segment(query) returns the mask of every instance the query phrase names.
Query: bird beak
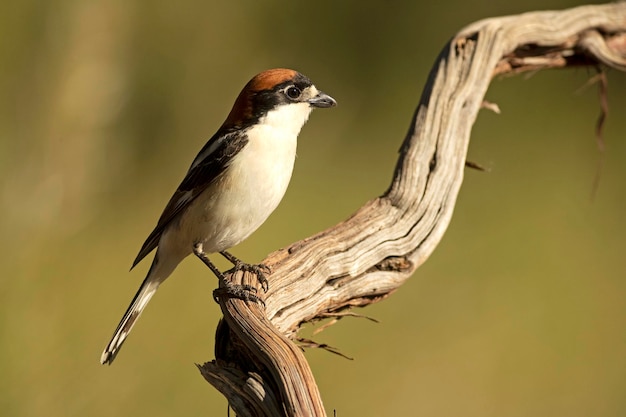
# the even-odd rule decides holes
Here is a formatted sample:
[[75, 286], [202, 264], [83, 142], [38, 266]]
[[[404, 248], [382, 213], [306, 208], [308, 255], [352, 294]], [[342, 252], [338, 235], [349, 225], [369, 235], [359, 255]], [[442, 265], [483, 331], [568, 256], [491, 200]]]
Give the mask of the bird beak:
[[330, 96], [320, 91], [316, 96], [308, 100], [308, 102], [311, 106], [319, 108], [326, 108], [336, 106], [336, 101]]

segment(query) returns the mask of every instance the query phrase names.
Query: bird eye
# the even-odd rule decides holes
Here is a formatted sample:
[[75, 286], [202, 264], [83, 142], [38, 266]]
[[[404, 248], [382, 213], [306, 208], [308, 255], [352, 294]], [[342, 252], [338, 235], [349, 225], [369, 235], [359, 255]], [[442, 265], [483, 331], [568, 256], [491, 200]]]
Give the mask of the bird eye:
[[286, 91], [287, 96], [291, 99], [298, 99], [302, 93], [300, 89], [298, 87], [292, 86], [293, 87], [289, 87]]

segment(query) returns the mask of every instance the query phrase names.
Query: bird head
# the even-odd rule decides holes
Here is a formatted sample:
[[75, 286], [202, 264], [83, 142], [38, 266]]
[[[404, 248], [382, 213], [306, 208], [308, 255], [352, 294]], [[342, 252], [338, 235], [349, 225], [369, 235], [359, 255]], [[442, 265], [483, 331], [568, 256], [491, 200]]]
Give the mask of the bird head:
[[278, 111], [283, 115], [294, 119], [295, 124], [300, 123], [300, 127], [307, 119], [310, 112], [313, 108], [324, 108], [336, 106], [336, 102], [333, 98], [317, 89], [310, 79], [299, 72], [289, 69], [278, 68], [265, 71], [258, 74], [249, 81], [238, 96], [229, 114], [222, 127], [227, 129], [247, 127], [256, 123], [273, 111]]

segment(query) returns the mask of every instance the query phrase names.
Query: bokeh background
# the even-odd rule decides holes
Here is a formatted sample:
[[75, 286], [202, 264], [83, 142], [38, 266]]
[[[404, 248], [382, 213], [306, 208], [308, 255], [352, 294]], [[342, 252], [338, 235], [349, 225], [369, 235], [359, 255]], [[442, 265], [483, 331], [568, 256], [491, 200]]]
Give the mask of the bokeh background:
[[[202, 379], [194, 364], [213, 359], [213, 335], [220, 313], [210, 294], [217, 281], [198, 260], [187, 259], [154, 298], [112, 367], [99, 365], [100, 354], [150, 264], [146, 260], [130, 273], [127, 269], [195, 155], [223, 120], [241, 87], [253, 74], [273, 66], [294, 67], [339, 101], [338, 108], [315, 112], [300, 137], [299, 156], [291, 186], [281, 206], [259, 231], [232, 252], [251, 262], [259, 262], [267, 253], [332, 225], [387, 188], [399, 148], [432, 62], [445, 42], [464, 25], [485, 17], [578, 5], [568, 0], [410, 2], [318, 1], [150, 2], [57, 0], [53, 2], [23, 0], [0, 2], [0, 408], [2, 416], [121, 416], [226, 415], [227, 401]], [[315, 337], [354, 358], [353, 362], [322, 351], [307, 352], [328, 410], [340, 416], [426, 415], [431, 416], [617, 416], [626, 414], [626, 74], [608, 71], [610, 113], [605, 127], [606, 153], [600, 154], [593, 134], [599, 107], [597, 87], [584, 87], [595, 71], [580, 69], [548, 72], [494, 81], [486, 98], [499, 104], [502, 115], [482, 111], [473, 131], [469, 159], [491, 168], [489, 174], [468, 170], [449, 231], [429, 261], [392, 298], [359, 312], [377, 318], [381, 323], [346, 318]], [[592, 199], [597, 172], [600, 182]]]

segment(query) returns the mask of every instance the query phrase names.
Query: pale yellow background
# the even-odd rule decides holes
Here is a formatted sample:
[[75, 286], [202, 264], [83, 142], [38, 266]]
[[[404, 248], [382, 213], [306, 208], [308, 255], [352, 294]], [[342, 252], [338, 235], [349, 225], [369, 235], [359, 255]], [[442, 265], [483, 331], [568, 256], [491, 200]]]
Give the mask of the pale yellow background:
[[[0, 413], [4, 416], [226, 416], [226, 400], [202, 379], [193, 364], [213, 359], [213, 335], [220, 313], [210, 294], [217, 281], [197, 259], [187, 259], [154, 298], [112, 367], [99, 365], [100, 354], [146, 271], [149, 260], [128, 272], [132, 260], [198, 150], [218, 127], [245, 81], [261, 70], [282, 65], [300, 70], [340, 102], [337, 108], [314, 112], [301, 136], [294, 178], [281, 207], [257, 233], [233, 252], [247, 261], [258, 262], [269, 252], [335, 224], [387, 187], [399, 148], [432, 62], [445, 42], [464, 25], [482, 18], [537, 9], [571, 7], [574, 1], [334, 2], [186, 1], [134, 2], [115, 0], [37, 2], [0, 1]], [[596, 72], [579, 68], [495, 81], [486, 98], [499, 104], [502, 115], [482, 111], [473, 132], [468, 158], [492, 169], [490, 173], [468, 171], [449, 230], [430, 260], [392, 298], [360, 312], [379, 319], [381, 324], [347, 318], [316, 337], [356, 359], [351, 362], [325, 352], [307, 351], [328, 410], [340, 416], [626, 416], [626, 74], [608, 71], [610, 112], [605, 131], [607, 150], [601, 157], [593, 133], [600, 107], [595, 86], [577, 92]], [[604, 158], [595, 200], [590, 199], [599, 162]]]

